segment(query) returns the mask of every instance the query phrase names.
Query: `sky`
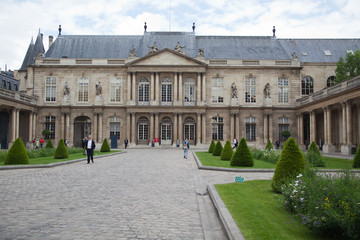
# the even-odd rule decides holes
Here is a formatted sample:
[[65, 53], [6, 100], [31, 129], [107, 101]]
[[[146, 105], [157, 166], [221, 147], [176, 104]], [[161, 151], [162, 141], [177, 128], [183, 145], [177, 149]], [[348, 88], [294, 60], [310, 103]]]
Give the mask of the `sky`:
[[96, 0], [0, 0], [0, 68], [5, 71], [5, 64], [8, 70], [15, 70], [20, 68], [32, 37], [36, 40], [39, 30], [44, 36], [44, 48], [48, 50], [48, 36], [53, 35], [55, 40], [58, 35], [58, 27], [62, 24], [62, 35], [142, 35], [144, 31], [144, 22], [147, 22], [147, 31], [172, 31], [191, 32], [193, 21], [196, 26], [195, 35], [224, 35], [247, 36], [272, 36], [272, 30], [275, 25], [277, 38], [360, 38], [360, 0], [354, 0], [104, 0], [100, 1]]

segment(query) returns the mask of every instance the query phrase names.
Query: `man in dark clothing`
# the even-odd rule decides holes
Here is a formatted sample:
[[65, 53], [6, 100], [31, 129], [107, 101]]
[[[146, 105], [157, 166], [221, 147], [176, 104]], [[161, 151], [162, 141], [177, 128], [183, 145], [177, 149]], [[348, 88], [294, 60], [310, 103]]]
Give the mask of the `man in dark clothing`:
[[93, 155], [95, 147], [96, 147], [95, 143], [92, 139], [92, 137], [93, 136], [89, 135], [88, 140], [86, 142], [87, 159], [87, 164], [91, 163], [90, 162], [90, 157], [92, 162], [93, 163], [94, 163], [93, 159]]
[[124, 141], [125, 147], [126, 150], [128, 143], [128, 139], [126, 137]]

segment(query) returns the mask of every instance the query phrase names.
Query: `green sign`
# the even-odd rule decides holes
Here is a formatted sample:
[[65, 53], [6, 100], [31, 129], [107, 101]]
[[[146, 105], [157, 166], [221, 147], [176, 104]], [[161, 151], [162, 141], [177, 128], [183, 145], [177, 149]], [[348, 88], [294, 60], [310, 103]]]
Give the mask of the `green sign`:
[[235, 182], [242, 183], [243, 183], [245, 179], [243, 178], [245, 177], [240, 177], [242, 176], [238, 177], [235, 177]]

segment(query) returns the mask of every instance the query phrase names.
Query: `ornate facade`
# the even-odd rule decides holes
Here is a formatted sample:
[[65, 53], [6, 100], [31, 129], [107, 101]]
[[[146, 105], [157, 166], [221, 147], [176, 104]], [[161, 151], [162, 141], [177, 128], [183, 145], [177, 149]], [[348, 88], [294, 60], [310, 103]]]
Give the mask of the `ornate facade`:
[[[90, 134], [99, 144], [105, 138], [111, 139], [112, 144], [122, 146], [123, 140], [128, 137], [130, 145], [149, 145], [154, 141], [156, 145], [175, 145], [177, 139], [189, 138], [192, 145], [210, 144], [211, 139], [224, 141], [245, 137], [250, 146], [262, 148], [269, 139], [274, 142], [278, 139], [282, 140], [281, 131], [288, 130], [303, 147], [313, 140], [327, 152], [339, 151], [347, 153], [360, 142], [359, 126], [360, 112], [360, 92], [358, 87], [339, 89], [335, 94], [329, 94], [333, 89], [336, 64], [340, 56], [345, 56], [346, 52], [359, 49], [360, 39], [279, 39], [275, 37], [197, 36], [193, 33], [175, 32], [146, 32], [140, 36], [69, 36], [59, 35], [55, 41], [49, 38], [49, 49], [45, 52], [41, 47], [32, 47], [38, 51], [29, 53], [33, 58], [26, 56], [22, 67], [15, 77], [20, 80], [20, 91], [37, 99], [31, 110], [21, 110], [28, 126], [23, 137], [26, 142], [41, 135], [42, 130], [47, 129], [52, 132], [51, 137], [56, 141], [65, 137], [70, 145], [80, 145], [83, 138]], [[19, 119], [15, 109], [10, 107], [9, 114]], [[36, 41], [43, 42], [40, 33]], [[14, 140], [16, 134], [9, 138], [9, 142]], [[316, 95], [321, 90], [322, 98]]]

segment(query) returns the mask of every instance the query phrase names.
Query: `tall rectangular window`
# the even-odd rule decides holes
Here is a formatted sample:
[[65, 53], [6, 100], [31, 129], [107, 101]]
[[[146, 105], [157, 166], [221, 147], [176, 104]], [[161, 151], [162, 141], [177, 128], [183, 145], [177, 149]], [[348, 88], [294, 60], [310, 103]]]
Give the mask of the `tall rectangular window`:
[[45, 101], [49, 102], [53, 102], [56, 101], [56, 77], [54, 77], [48, 76], [50, 77], [46, 77], [45, 86]]
[[169, 78], [165, 78], [162, 80], [161, 93], [161, 102], [164, 103], [171, 103], [172, 101], [172, 80]]
[[189, 78], [185, 80], [184, 87], [184, 102], [186, 103], [190, 103], [195, 102], [195, 81], [193, 79]]
[[252, 117], [248, 117], [247, 119], [246, 117], [246, 125], [245, 123], [246, 129], [246, 140], [251, 141], [255, 141], [256, 139], [256, 118]]
[[89, 82], [88, 78], [82, 77], [80, 77], [78, 81], [79, 86], [78, 99], [79, 102], [87, 102], [88, 100], [88, 90]]
[[278, 102], [281, 103], [288, 103], [289, 99], [289, 82], [288, 78], [278, 78]]
[[287, 140], [287, 137], [284, 137], [281, 133], [284, 131], [289, 131], [289, 119], [284, 117], [283, 118], [279, 118], [278, 121], [279, 123], [278, 127], [279, 131], [279, 140], [283, 141]]
[[45, 119], [45, 130], [49, 130], [50, 132], [49, 138], [52, 139], [56, 138], [55, 137], [55, 117], [51, 116], [46, 116]]
[[112, 135], [116, 135], [118, 140], [119, 138], [120, 140], [120, 117], [117, 117], [115, 116], [110, 118], [110, 136]]
[[222, 117], [213, 117], [212, 120], [212, 139], [215, 140], [223, 140], [224, 125], [224, 121]]
[[121, 78], [119, 77], [116, 78], [111, 80], [110, 85], [110, 101], [113, 102], [121, 102]]
[[146, 140], [150, 137], [148, 136], [149, 134], [149, 127], [147, 123], [139, 123], [138, 126], [138, 139], [141, 140]]
[[245, 102], [248, 103], [255, 103], [256, 101], [256, 79], [252, 77], [247, 77], [245, 80]]
[[218, 77], [216, 78], [212, 78], [212, 102], [217, 103], [222, 103], [223, 101], [223, 91], [224, 87], [223, 82], [223, 78], [218, 78]]

